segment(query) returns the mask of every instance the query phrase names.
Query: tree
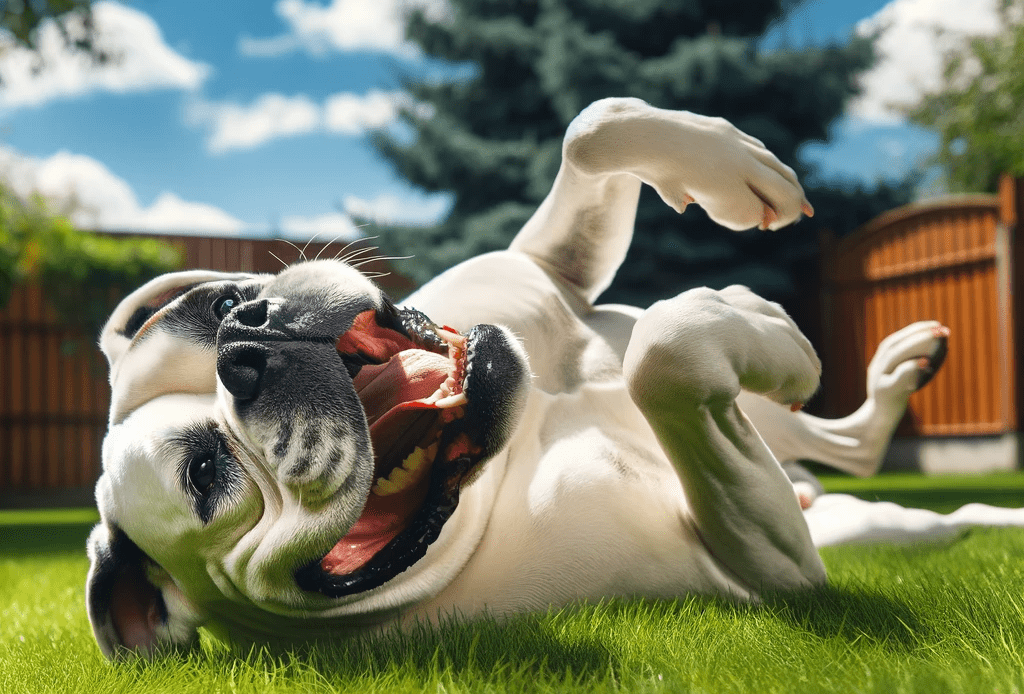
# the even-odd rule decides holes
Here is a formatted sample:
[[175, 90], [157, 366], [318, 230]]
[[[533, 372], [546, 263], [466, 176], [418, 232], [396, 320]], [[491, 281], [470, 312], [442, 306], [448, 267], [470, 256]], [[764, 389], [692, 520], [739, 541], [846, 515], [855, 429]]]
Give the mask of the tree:
[[[826, 140], [829, 126], [856, 90], [856, 76], [873, 62], [872, 40], [855, 37], [848, 45], [761, 52], [757, 38], [792, 6], [783, 0], [451, 0], [452, 16], [445, 22], [430, 21], [423, 13], [411, 13], [406, 34], [430, 57], [474, 67], [472, 77], [445, 81], [408, 79], [406, 87], [415, 99], [432, 107], [406, 110], [402, 116], [415, 135], [412, 141], [393, 134], [377, 133], [373, 143], [404, 177], [424, 190], [454, 192], [454, 205], [448, 218], [434, 228], [381, 228], [382, 242], [390, 252], [415, 254], [418, 262], [409, 265], [419, 282], [471, 255], [505, 246], [548, 191], [559, 165], [561, 137], [570, 120], [591, 101], [608, 96], [635, 96], [662, 107], [722, 116], [761, 140], [784, 161], [795, 165], [802, 178], [811, 172], [796, 159], [799, 145], [809, 140]], [[841, 234], [906, 198], [906, 190], [894, 186], [877, 193], [865, 190], [827, 191], [828, 205], [815, 204], [819, 216], [779, 235], [728, 234], [694, 210], [681, 219], [648, 190], [642, 196], [634, 242], [625, 265], [605, 298], [645, 305], [693, 285], [721, 285], [738, 279], [777, 299], [795, 294], [794, 267], [814, 257], [818, 232], [824, 225]], [[817, 190], [807, 191], [813, 204]]]
[[38, 30], [46, 19], [53, 20], [66, 42], [76, 48], [89, 52], [93, 51], [93, 29], [90, 0], [7, 0], [0, 9], [0, 25], [14, 40], [17, 44], [33, 50], [37, 48]]
[[1002, 28], [996, 35], [970, 37], [961, 48], [947, 53], [944, 59], [943, 79], [939, 89], [924, 96], [918, 105], [908, 112], [911, 121], [937, 131], [940, 136], [940, 147], [936, 157], [950, 190], [964, 192], [995, 192], [1000, 174], [1007, 172], [1019, 176], [1024, 175], [1024, 72], [1021, 65], [1024, 54], [1024, 0], [1001, 0], [1000, 13]]

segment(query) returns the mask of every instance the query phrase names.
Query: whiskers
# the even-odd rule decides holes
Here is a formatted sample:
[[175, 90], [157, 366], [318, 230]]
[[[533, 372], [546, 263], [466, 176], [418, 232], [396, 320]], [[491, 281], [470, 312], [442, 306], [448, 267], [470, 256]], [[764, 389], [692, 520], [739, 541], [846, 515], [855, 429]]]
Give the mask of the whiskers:
[[[361, 245], [376, 240], [379, 236], [368, 236], [355, 239], [347, 243], [334, 253], [331, 259], [343, 262], [370, 279], [378, 279], [389, 276], [391, 272], [376, 271], [362, 268], [373, 263], [385, 263], [393, 261], [412, 259], [414, 255], [400, 256], [395, 256], [378, 253], [380, 246], [372, 245]], [[288, 263], [272, 251], [267, 252], [282, 265], [282, 270], [294, 264], [319, 260], [329, 248], [331, 249], [346, 232], [340, 233], [328, 242], [324, 243], [314, 257], [310, 258], [306, 252], [315, 241], [320, 232], [318, 232], [301, 247], [289, 240], [283, 238], [275, 239], [292, 247], [297, 253], [297, 257], [292, 263]], [[362, 228], [368, 225], [361, 225], [357, 228]]]

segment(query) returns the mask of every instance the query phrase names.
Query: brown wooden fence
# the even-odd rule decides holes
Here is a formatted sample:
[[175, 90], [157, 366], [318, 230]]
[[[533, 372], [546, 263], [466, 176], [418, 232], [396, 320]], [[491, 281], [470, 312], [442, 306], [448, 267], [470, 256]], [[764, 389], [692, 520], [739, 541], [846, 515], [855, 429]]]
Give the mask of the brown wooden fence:
[[824, 324], [824, 414], [837, 417], [853, 411], [865, 398], [865, 369], [879, 342], [888, 334], [917, 320], [936, 319], [951, 329], [947, 362], [929, 386], [913, 396], [898, 434], [928, 436], [993, 434], [1017, 430], [1014, 318], [1010, 281], [1014, 275], [1011, 249], [1016, 220], [1008, 213], [1018, 205], [1017, 186], [1009, 178], [1000, 196], [979, 195], [950, 198], [902, 207], [881, 216], [837, 243], [828, 240], [823, 244]]
[[[105, 429], [109, 395], [105, 364], [94, 346], [94, 339], [69, 332], [46, 304], [38, 286], [16, 287], [7, 306], [0, 310], [0, 506], [30, 503], [86, 502], [100, 470], [100, 446]], [[299, 251], [284, 241], [183, 236], [160, 236], [164, 240], [182, 249], [186, 267], [248, 272], [275, 272], [298, 257]], [[393, 273], [377, 280], [385, 290], [402, 297], [412, 288], [407, 279]], [[305, 249], [306, 257], [330, 257], [343, 250], [344, 244], [311, 244]], [[369, 272], [392, 272], [388, 263], [379, 261], [360, 268]], [[352, 246], [346, 252], [366, 248], [365, 244]]]

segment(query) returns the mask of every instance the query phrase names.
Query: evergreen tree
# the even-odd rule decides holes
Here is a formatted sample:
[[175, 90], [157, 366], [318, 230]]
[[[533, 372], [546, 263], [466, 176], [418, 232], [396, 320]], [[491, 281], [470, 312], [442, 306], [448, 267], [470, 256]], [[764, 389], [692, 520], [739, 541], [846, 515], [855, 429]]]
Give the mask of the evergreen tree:
[[[402, 115], [415, 134], [411, 142], [380, 132], [373, 142], [403, 177], [428, 191], [455, 193], [449, 218], [434, 228], [385, 228], [379, 232], [388, 251], [415, 254], [418, 260], [405, 266], [419, 282], [474, 254], [505, 247], [549, 190], [558, 168], [562, 135], [571, 119], [590, 102], [608, 96], [636, 96], [656, 106], [724, 117], [763, 142], [804, 178], [811, 172], [796, 159], [797, 147], [807, 140], [826, 140], [829, 126], [856, 90], [855, 77], [873, 61], [872, 41], [854, 38], [848, 45], [760, 52], [757, 38], [791, 6], [784, 0], [449, 0], [454, 12], [446, 22], [429, 21], [421, 12], [410, 15], [407, 34], [430, 57], [474, 66], [472, 77], [448, 81], [409, 80], [406, 87], [415, 99], [432, 107], [430, 116], [410, 109]], [[777, 234], [746, 233], [737, 235], [717, 227], [693, 207], [682, 219], [646, 188], [638, 211], [636, 233], [628, 259], [604, 299], [645, 305], [693, 286], [742, 282], [772, 298], [783, 299], [797, 292], [792, 277], [798, 265], [814, 258], [818, 230], [826, 226], [841, 234], [901, 200], [899, 190], [829, 192], [826, 201], [807, 191], [818, 212], [817, 220]]]

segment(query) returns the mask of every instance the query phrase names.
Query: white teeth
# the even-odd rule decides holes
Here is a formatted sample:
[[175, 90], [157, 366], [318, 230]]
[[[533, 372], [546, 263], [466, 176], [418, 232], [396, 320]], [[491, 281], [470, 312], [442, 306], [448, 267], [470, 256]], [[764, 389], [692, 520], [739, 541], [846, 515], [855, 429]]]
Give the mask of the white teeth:
[[432, 403], [437, 407], [443, 409], [465, 405], [468, 403], [468, 399], [464, 392], [460, 392], [460, 393], [448, 395], [437, 400]]
[[456, 348], [459, 348], [464, 340], [461, 336], [451, 331], [439, 327], [435, 329], [437, 335], [448, 344]]
[[439, 443], [435, 442], [425, 449], [417, 447], [403, 460], [402, 465], [395, 468], [390, 474], [388, 478], [379, 478], [376, 484], [372, 487], [371, 492], [378, 496], [388, 496], [408, 489], [420, 480], [429, 471], [430, 463], [436, 455]]

